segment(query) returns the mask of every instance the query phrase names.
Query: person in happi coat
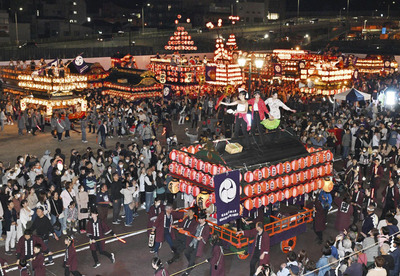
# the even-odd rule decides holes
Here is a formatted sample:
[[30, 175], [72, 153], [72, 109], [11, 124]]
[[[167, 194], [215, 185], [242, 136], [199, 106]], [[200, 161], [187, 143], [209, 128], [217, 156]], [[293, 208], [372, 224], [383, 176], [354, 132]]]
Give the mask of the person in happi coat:
[[383, 176], [384, 171], [382, 166], [380, 164], [380, 160], [377, 158], [375, 158], [371, 167], [370, 176], [371, 174], [371, 179], [370, 184], [371, 182], [371, 189], [372, 187], [375, 191], [379, 190], [381, 181]]
[[351, 224], [351, 218], [353, 214], [354, 209], [352, 205], [350, 204], [350, 200], [348, 196], [344, 196], [344, 199], [340, 198], [338, 193], [336, 193], [336, 196], [334, 200], [335, 204], [338, 206], [338, 210], [336, 219], [335, 224], [335, 229], [339, 231], [343, 231], [348, 229]]
[[161, 212], [157, 217], [154, 223], [152, 231], [155, 233], [155, 243], [154, 247], [150, 253], [158, 253], [158, 251], [162, 242], [166, 241], [169, 245], [172, 251], [177, 255], [175, 246], [174, 248], [173, 240], [175, 239], [175, 235], [172, 230], [172, 226], [175, 220], [183, 219], [183, 212], [179, 212], [173, 211], [173, 208], [171, 204], [169, 204], [165, 207], [165, 211]]
[[72, 237], [71, 236], [67, 236], [64, 241], [65, 242], [66, 248], [64, 258], [64, 274], [65, 276], [69, 276], [71, 272], [74, 276], [82, 276], [82, 275], [77, 269], [77, 267], [78, 263], [76, 250], [74, 245], [74, 241]]
[[[115, 261], [114, 253], [110, 253], [105, 250], [105, 241], [103, 238], [107, 235], [112, 235], [116, 236], [114, 233], [105, 222], [98, 218], [98, 214], [97, 210], [92, 210], [91, 215], [92, 218], [88, 222], [86, 230], [88, 236], [90, 240], [90, 249], [95, 263], [93, 267], [96, 268], [101, 265], [98, 259], [97, 252], [98, 250], [100, 254], [105, 256], [109, 258], [113, 264]], [[104, 240], [97, 241], [101, 239]]]
[[152, 266], [155, 271], [155, 272], [154, 276], [168, 276], [170, 275], [167, 270], [163, 267], [163, 264], [160, 258], [156, 257], [152, 259]]
[[43, 253], [41, 250], [41, 244], [38, 244], [34, 245], [34, 257], [32, 261], [32, 265], [34, 273], [35, 276], [46, 276], [46, 271], [44, 263], [45, 258]]
[[225, 265], [224, 252], [222, 243], [217, 234], [213, 234], [211, 242], [212, 247], [213, 246], [212, 250], [212, 254], [211, 258], [206, 259], [210, 264], [210, 275], [213, 276], [225, 276]]
[[314, 202], [313, 208], [314, 212], [314, 230], [317, 236], [317, 240], [319, 244], [322, 244], [323, 240], [323, 232], [326, 228], [326, 213], [319, 199], [317, 198]]
[[[22, 261], [30, 263], [32, 261], [30, 261], [34, 256], [34, 248], [35, 244], [40, 244], [41, 246], [41, 251], [46, 253], [50, 253], [47, 247], [41, 238], [37, 236], [32, 234], [32, 230], [28, 229], [24, 230], [24, 234], [19, 240], [16, 247], [17, 264], [18, 264]], [[29, 268], [32, 273], [32, 265], [30, 265]]]
[[[157, 197], [155, 200], [154, 204], [150, 207], [148, 214], [148, 219], [147, 228], [152, 228], [159, 214], [165, 210], [165, 206], [161, 203], [161, 199]], [[152, 229], [148, 230], [148, 234], [150, 234], [151, 230]]]
[[0, 257], [0, 276], [7, 276], [6, 269], [8, 264], [6, 260]]
[[382, 191], [382, 202], [384, 205], [380, 219], [384, 219], [389, 210], [395, 210], [398, 205], [399, 201], [399, 191], [393, 180], [394, 179], [389, 179], [389, 183], [387, 187]]
[[351, 200], [351, 204], [353, 207], [353, 224], [356, 224], [359, 220], [360, 216], [362, 212], [362, 208], [364, 199], [364, 194], [360, 189], [360, 185], [359, 183], [355, 183], [353, 187]]
[[191, 238], [188, 234], [195, 235], [196, 230], [198, 223], [195, 217], [194, 218], [195, 210], [191, 208], [187, 210], [187, 216], [185, 216], [183, 220], [178, 223], [176, 238], [174, 241], [174, 245], [176, 249], [176, 253], [178, 253], [173, 256], [173, 258], [167, 261], [168, 265], [179, 259], [180, 255], [181, 254], [179, 253], [184, 251], [186, 247], [188, 247], [191, 240]]
[[[206, 213], [200, 213], [198, 217], [198, 224], [195, 233], [191, 239], [189, 246], [185, 250], [185, 256], [188, 261], [188, 268], [194, 266], [196, 257], [202, 257], [204, 250], [209, 238], [210, 232], [210, 228], [206, 220]], [[192, 269], [188, 269], [183, 275], [188, 275]]]
[[255, 229], [242, 231], [237, 232], [238, 234], [248, 238], [253, 238], [256, 240], [253, 242], [254, 246], [252, 253], [250, 264], [250, 276], [254, 276], [254, 274], [258, 265], [269, 264], [270, 260], [269, 252], [270, 250], [270, 239], [269, 234], [265, 231], [261, 222], [258, 222]]

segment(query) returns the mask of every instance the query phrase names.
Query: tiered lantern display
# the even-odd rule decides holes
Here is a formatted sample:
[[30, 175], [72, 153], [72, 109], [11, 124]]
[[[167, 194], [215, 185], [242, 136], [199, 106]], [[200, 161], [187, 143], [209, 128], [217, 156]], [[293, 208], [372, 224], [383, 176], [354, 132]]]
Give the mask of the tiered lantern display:
[[234, 34], [231, 34], [229, 37], [227, 42], [226, 43], [227, 48], [229, 48], [232, 52], [232, 50], [237, 49], [237, 47], [236, 38]]
[[77, 114], [81, 114], [83, 115], [87, 110], [87, 102], [84, 98], [78, 97], [67, 99], [43, 99], [30, 97], [26, 97], [22, 99], [20, 104], [21, 108], [22, 111], [26, 109], [29, 105], [42, 106], [46, 106], [46, 114], [47, 116], [51, 116], [53, 112], [53, 109], [57, 109], [66, 108], [70, 106], [74, 106]]
[[165, 46], [165, 50], [174, 51], [197, 51], [197, 46], [195, 46], [191, 36], [188, 33], [183, 26], [178, 26], [175, 31], [173, 36], [171, 36], [169, 40], [167, 45]]
[[[308, 154], [302, 157], [292, 159], [272, 164], [264, 164], [253, 170], [241, 170], [241, 202], [246, 209], [250, 210], [254, 208], [259, 208], [280, 201], [284, 201], [304, 194], [323, 189], [325, 190], [332, 189], [332, 185], [325, 178], [331, 175], [333, 170], [333, 155], [331, 151], [318, 148], [307, 148]], [[174, 177], [180, 179], [180, 191], [195, 196], [201, 194], [209, 194], [207, 204], [213, 204], [215, 201], [213, 177], [214, 175], [223, 173], [232, 169], [227, 166], [206, 161], [204, 159], [198, 158], [196, 154], [200, 148], [191, 147], [178, 150], [172, 150], [169, 155], [171, 162], [169, 166], [170, 174]]]
[[365, 59], [358, 58], [356, 62], [356, 66], [358, 69], [360, 73], [371, 74], [378, 74], [385, 70], [389, 72], [392, 68], [393, 72], [397, 71], [398, 65], [399, 64], [395, 61], [390, 61], [388, 58], [387, 60], [379, 56], [375, 58], [363, 58]]

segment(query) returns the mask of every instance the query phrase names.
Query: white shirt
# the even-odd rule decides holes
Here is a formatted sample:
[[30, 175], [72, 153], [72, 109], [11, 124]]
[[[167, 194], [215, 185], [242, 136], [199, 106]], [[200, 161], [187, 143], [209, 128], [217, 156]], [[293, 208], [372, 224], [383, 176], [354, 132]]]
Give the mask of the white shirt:
[[124, 204], [130, 204], [133, 200], [133, 195], [135, 192], [134, 187], [128, 187], [130, 188], [125, 188], [121, 189], [120, 193], [123, 194], [124, 198]]
[[139, 177], [139, 188], [140, 192], [145, 192], [145, 178], [146, 174], [141, 174]]
[[269, 106], [271, 116], [275, 119], [279, 119], [281, 118], [280, 107], [284, 108], [286, 110], [291, 110], [291, 108], [290, 108], [284, 104], [281, 100], [277, 99], [269, 98], [265, 101], [265, 104]]
[[29, 211], [24, 208], [21, 208], [20, 213], [20, 220], [24, 228], [26, 228], [26, 226], [27, 222], [31, 221], [32, 217], [32, 216], [34, 213], [35, 212], [28, 207]]
[[73, 201], [73, 198], [71, 198], [76, 196], [74, 189], [73, 191], [72, 189], [70, 193], [69, 194], [67, 190], [63, 190], [61, 193], [60, 197], [61, 197], [63, 204], [63, 206], [66, 210], [70, 204], [71, 201]]

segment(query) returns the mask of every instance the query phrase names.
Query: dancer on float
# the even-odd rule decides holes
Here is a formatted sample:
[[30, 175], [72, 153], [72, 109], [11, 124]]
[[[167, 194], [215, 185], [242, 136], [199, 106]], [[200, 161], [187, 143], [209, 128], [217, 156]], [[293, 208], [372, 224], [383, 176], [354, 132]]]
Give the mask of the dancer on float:
[[264, 102], [261, 98], [260, 95], [260, 90], [259, 92], [258, 90], [254, 92], [254, 98], [250, 99], [248, 102], [249, 105], [251, 105], [252, 118], [251, 125], [251, 133], [254, 137], [257, 129], [260, 136], [260, 139], [262, 143], [262, 135], [265, 131], [262, 127], [260, 122], [266, 119], [265, 113], [269, 115], [270, 115], [268, 110]]
[[245, 138], [244, 141], [244, 145], [247, 149], [249, 146], [249, 139], [248, 132], [251, 128], [251, 126], [248, 121], [246, 116], [248, 111], [248, 103], [245, 99], [246, 92], [242, 90], [239, 94], [238, 100], [235, 101], [231, 103], [220, 102], [220, 104], [227, 106], [232, 106], [237, 105], [236, 111], [232, 113], [235, 114], [235, 124], [234, 137], [238, 139], [240, 130], [241, 129]]

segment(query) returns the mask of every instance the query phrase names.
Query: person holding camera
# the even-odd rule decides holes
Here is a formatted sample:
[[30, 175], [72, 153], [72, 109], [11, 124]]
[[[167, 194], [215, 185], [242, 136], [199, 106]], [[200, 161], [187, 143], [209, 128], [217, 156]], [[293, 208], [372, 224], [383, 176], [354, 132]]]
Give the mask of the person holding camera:
[[250, 276], [254, 276], [256, 271], [257, 264], [263, 265], [265, 264], [269, 264], [270, 259], [269, 255], [270, 243], [270, 238], [268, 232], [264, 231], [262, 222], [257, 222], [255, 229], [242, 231], [237, 232], [238, 235], [242, 235], [248, 238], [255, 238], [254, 247], [250, 264]]

